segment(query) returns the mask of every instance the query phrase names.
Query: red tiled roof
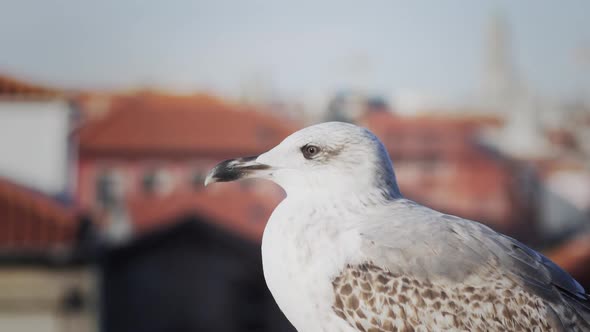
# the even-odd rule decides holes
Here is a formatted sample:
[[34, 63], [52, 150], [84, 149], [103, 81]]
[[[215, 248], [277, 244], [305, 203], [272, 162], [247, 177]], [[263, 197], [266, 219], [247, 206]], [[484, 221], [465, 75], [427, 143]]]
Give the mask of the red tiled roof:
[[417, 127], [425, 129], [439, 130], [447, 130], [452, 129], [464, 131], [469, 133], [479, 129], [484, 126], [497, 127], [501, 125], [502, 121], [496, 118], [490, 117], [463, 117], [439, 115], [402, 116], [387, 112], [372, 112], [363, 117], [360, 121], [361, 124], [378, 131], [382, 131], [394, 129], [415, 128]]
[[210, 221], [216, 225], [256, 242], [261, 242], [262, 234], [267, 221], [274, 208], [279, 202], [279, 198], [273, 198], [241, 189], [235, 184], [217, 184], [223, 187], [218, 190], [212, 191], [183, 192], [175, 193], [162, 197], [154, 196], [142, 196], [132, 198], [128, 203], [131, 218], [135, 228], [135, 232], [139, 234], [155, 229], [180, 218], [192, 215], [203, 217], [204, 221]]
[[452, 214], [487, 222], [509, 233], [511, 227], [516, 229], [518, 225], [512, 221], [522, 209], [515, 208], [516, 200], [511, 199], [513, 179], [508, 165], [477, 145], [477, 136], [482, 128], [501, 125], [498, 119], [483, 117], [462, 117], [441, 115], [415, 116], [401, 116], [384, 112], [367, 114], [360, 122], [370, 129], [383, 141], [394, 163], [398, 177], [400, 188], [404, 194], [413, 199]]
[[0, 75], [0, 98], [44, 98], [60, 96], [63, 93], [58, 90], [43, 86], [18, 80], [4, 75]]
[[81, 154], [153, 155], [158, 154], [203, 154], [222, 155], [230, 153], [258, 153], [271, 147], [295, 130], [292, 126], [272, 116], [228, 105], [214, 98], [202, 96], [182, 97], [145, 94], [126, 98], [116, 98], [112, 100], [110, 109], [101, 119], [90, 121], [80, 129], [79, 133]]
[[[478, 177], [480, 172], [470, 171], [476, 169], [484, 169], [489, 172], [498, 170], [490, 165], [490, 156], [485, 149], [477, 147], [477, 135], [483, 126], [496, 125], [486, 118], [470, 118], [466, 119], [451, 117], [402, 117], [382, 112], [368, 115], [361, 123], [370, 129], [382, 140], [395, 163], [397, 161], [425, 161], [433, 163], [439, 161], [452, 162], [453, 169], [463, 168], [468, 172], [460, 174], [465, 177]], [[468, 192], [475, 185], [480, 184], [484, 187], [493, 186], [495, 177], [478, 179], [478, 183], [474, 184], [471, 180], [466, 183]], [[485, 180], [491, 182], [484, 184]], [[458, 186], [455, 182], [452, 186]]]
[[46, 196], [28, 189], [4, 179], [0, 179], [0, 251], [35, 251], [61, 248], [72, 244], [75, 236], [76, 218], [74, 211], [63, 206]]
[[397, 116], [387, 112], [369, 113], [361, 120], [361, 124], [372, 130], [384, 143], [388, 147], [393, 159], [400, 158], [420, 158], [428, 155], [448, 158], [472, 155], [474, 151], [471, 144], [472, 139], [482, 126], [495, 125], [494, 123], [485, 118], [468, 118], [424, 116], [414, 117]]

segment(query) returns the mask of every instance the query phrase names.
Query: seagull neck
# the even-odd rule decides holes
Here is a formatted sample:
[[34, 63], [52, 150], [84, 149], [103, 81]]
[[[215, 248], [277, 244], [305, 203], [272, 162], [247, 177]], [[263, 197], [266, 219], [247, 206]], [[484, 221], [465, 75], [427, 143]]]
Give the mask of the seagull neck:
[[392, 192], [384, 191], [377, 188], [373, 188], [375, 189], [359, 191], [355, 190], [341, 191], [333, 191], [321, 189], [316, 190], [300, 191], [292, 192], [287, 194], [288, 197], [295, 200], [309, 202], [315, 202], [311, 204], [314, 204], [336, 206], [345, 206], [351, 208], [357, 206], [362, 207], [383, 205], [390, 201], [401, 198], [401, 196], [392, 195]]

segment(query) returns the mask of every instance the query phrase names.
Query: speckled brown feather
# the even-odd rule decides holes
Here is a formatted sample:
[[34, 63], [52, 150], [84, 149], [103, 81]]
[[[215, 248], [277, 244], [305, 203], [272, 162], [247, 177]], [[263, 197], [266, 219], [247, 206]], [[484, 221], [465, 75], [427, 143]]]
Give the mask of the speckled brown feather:
[[[333, 280], [334, 298], [333, 309], [335, 313], [359, 331], [373, 332], [384, 331], [547, 331], [558, 331], [563, 330], [556, 315], [543, 299], [529, 292], [517, 284], [499, 275], [488, 274], [488, 282], [483, 285], [453, 284], [429, 281], [391, 273], [371, 263], [356, 265], [349, 265]], [[584, 331], [583, 326], [570, 325], [569, 331]], [[561, 312], [560, 315], [574, 319], [572, 312]]]

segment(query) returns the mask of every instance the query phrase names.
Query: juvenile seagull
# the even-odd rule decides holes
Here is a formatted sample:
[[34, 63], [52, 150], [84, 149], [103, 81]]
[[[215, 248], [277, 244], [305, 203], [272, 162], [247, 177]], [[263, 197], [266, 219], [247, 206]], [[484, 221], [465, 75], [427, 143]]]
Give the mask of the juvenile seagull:
[[288, 196], [274, 210], [265, 229], [262, 244], [262, 254], [265, 279], [279, 306], [299, 332], [401, 331], [590, 331], [590, 301], [583, 288], [565, 272], [545, 257], [512, 238], [500, 234], [481, 224], [435, 211], [404, 198], [398, 188], [390, 159], [382, 143], [369, 130], [350, 124], [331, 122], [309, 127], [294, 133], [274, 148], [260, 156], [223, 161], [208, 174], [205, 184], [254, 177], [270, 179], [282, 187]]

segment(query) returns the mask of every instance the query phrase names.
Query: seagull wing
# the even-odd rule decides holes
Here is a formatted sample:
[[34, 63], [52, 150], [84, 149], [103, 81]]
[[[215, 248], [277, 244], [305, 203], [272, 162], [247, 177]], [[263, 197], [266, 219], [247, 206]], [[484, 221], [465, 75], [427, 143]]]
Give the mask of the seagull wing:
[[359, 259], [345, 267], [333, 281], [335, 296], [333, 310], [358, 331], [433, 330], [493, 330], [590, 331], [590, 301], [583, 288], [565, 272], [547, 258], [514, 239], [500, 234], [481, 224], [456, 217], [443, 214], [406, 200], [397, 203], [395, 207], [372, 215], [361, 235], [363, 244]]

